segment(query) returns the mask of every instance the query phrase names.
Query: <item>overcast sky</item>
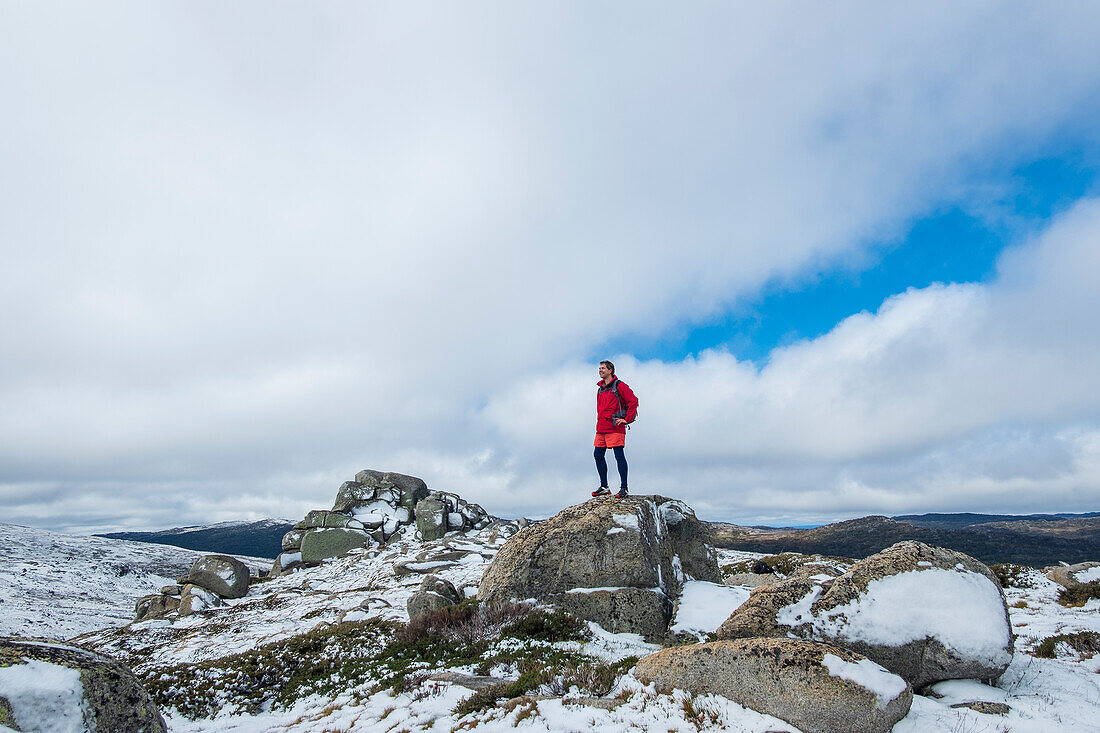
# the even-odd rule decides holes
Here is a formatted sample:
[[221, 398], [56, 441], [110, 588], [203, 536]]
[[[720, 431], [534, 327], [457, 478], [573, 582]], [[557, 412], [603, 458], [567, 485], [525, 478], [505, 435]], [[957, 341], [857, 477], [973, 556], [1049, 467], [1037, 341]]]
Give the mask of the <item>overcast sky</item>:
[[433, 488], [455, 491], [500, 516], [547, 516], [586, 497], [597, 484], [591, 453], [597, 361], [610, 357], [642, 402], [628, 441], [632, 491], [682, 497], [706, 520], [797, 525], [875, 514], [957, 511], [1009, 513], [1100, 511], [1100, 53], [1100, 4], [1081, 3], [688, 3], [504, 3], [2, 3], [0, 26], [0, 521], [78, 532], [154, 528], [303, 513], [330, 505], [340, 483], [367, 467], [419, 475]]

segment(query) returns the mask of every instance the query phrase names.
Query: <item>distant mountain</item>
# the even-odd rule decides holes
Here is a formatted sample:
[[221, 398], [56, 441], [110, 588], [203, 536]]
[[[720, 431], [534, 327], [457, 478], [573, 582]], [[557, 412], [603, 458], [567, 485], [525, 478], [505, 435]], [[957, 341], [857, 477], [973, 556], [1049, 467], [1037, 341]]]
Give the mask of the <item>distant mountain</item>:
[[[766, 553], [796, 552], [855, 558], [866, 557], [902, 540], [916, 540], [961, 551], [987, 563], [1010, 562], [1039, 567], [1065, 562], [1071, 563], [1100, 559], [1100, 516], [1093, 514], [1072, 519], [1012, 517], [1007, 521], [968, 524], [956, 523], [957, 529], [931, 528], [880, 516], [871, 516], [808, 529], [747, 527], [722, 523], [711, 523], [712, 542], [719, 547]], [[934, 515], [947, 518], [953, 515]]]
[[169, 545], [205, 552], [266, 558], [275, 558], [281, 551], [282, 538], [294, 525], [295, 521], [283, 519], [266, 519], [253, 522], [230, 522], [201, 526], [183, 527], [153, 532], [119, 532], [96, 535], [100, 537]]
[[1005, 515], [966, 513], [929, 513], [918, 515], [903, 515], [891, 517], [897, 521], [931, 529], [959, 529], [975, 525], [993, 523], [1055, 521], [1099, 517], [1100, 511], [1091, 513], [1073, 514], [1062, 513], [1058, 514]]

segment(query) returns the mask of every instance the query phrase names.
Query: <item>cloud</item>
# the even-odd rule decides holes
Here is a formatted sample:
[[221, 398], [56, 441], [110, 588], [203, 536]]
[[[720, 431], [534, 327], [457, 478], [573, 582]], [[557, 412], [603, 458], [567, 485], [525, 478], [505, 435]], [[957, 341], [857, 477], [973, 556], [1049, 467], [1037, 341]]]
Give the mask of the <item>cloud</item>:
[[[326, 504], [341, 480], [365, 465], [419, 473], [441, 488], [460, 488], [496, 512], [549, 510], [538, 475], [573, 489], [589, 469], [568, 426], [583, 420], [573, 402], [594, 378], [577, 361], [613, 336], [650, 335], [716, 314], [776, 278], [796, 282], [900, 231], [937, 205], [983, 199], [991, 176], [1094, 131], [1100, 63], [1094, 49], [1095, 6], [1014, 11], [936, 3], [911, 10], [868, 4], [847, 9], [778, 4], [671, 11], [664, 6], [543, 8], [485, 3], [459, 9], [158, 6], [69, 7], [61, 24], [33, 5], [5, 8], [0, 33], [0, 95], [17, 102], [0, 122], [0, 405], [0, 482], [14, 486], [49, 484], [75, 495], [95, 485], [115, 487], [117, 502], [86, 508], [102, 522], [139, 515], [163, 525], [224, 518], [227, 485], [241, 496], [272, 497], [271, 514], [295, 514], [302, 503]], [[947, 287], [898, 297], [879, 313], [850, 319], [821, 341], [776, 353], [765, 373], [716, 353], [680, 365], [630, 364], [646, 393], [643, 421], [663, 427], [662, 446], [692, 461], [676, 465], [675, 482], [711, 486], [733, 460], [859, 460], [968, 435], [988, 424], [959, 409], [946, 423], [924, 392], [982, 409], [997, 396], [972, 376], [992, 367], [977, 356], [954, 364], [972, 387], [955, 391], [920, 381], [940, 357], [965, 359], [954, 340], [987, 337], [987, 347], [1016, 357], [1021, 349], [987, 317], [984, 332], [967, 330], [980, 306], [1026, 323], [1036, 305], [1009, 294], [1003, 307], [978, 288]], [[1079, 382], [1063, 385], [1054, 406], [1024, 395], [1003, 420], [1088, 421], [1094, 413], [1071, 403]], [[706, 381], [719, 403], [759, 419], [697, 441], [695, 425], [727, 428], [722, 411], [676, 412], [696, 394], [683, 373]], [[541, 390], [562, 412], [508, 402], [514, 386]], [[180, 498], [157, 513], [139, 507], [143, 485]], [[1041, 354], [1019, 363], [1024, 388], [1052, 368]], [[7, 505], [13, 519], [49, 523], [49, 510]], [[846, 348], [867, 352], [845, 376]], [[1029, 329], [1040, 345], [1057, 329]]]
[[[1097, 447], [1100, 443], [1100, 396], [1090, 387], [1100, 366], [1100, 300], [1091, 278], [1100, 232], [1100, 199], [1082, 202], [1034, 240], [1003, 255], [997, 278], [988, 284], [938, 285], [893, 296], [875, 313], [854, 314], [821, 337], [776, 350], [761, 369], [718, 350], [673, 363], [624, 359], [617, 369], [641, 397], [641, 419], [629, 439], [645, 486], [678, 494], [728, 517], [831, 515], [866, 512], [869, 506], [892, 512], [958, 509], [1032, 512], [1067, 506], [1085, 511], [1100, 498]], [[536, 467], [525, 479], [537, 497], [540, 466], [578, 442], [579, 407], [592, 399], [578, 393], [591, 369], [576, 364], [535, 383], [522, 383], [490, 403], [483, 413], [500, 435], [520, 433], [524, 438], [508, 443], [521, 465]]]

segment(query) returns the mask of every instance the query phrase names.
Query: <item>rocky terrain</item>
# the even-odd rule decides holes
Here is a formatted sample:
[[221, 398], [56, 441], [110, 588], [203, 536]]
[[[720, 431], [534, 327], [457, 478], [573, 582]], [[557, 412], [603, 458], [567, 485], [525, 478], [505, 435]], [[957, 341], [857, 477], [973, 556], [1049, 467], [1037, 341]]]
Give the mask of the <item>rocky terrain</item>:
[[[953, 550], [907, 540], [858, 561], [810, 554], [774, 555], [713, 547], [709, 529], [683, 501], [659, 496], [593, 499], [536, 524], [496, 519], [456, 495], [430, 490], [414, 477], [366, 470], [340, 487], [334, 507], [311, 512], [283, 538], [283, 551], [274, 564], [189, 554], [127, 600], [140, 619], [87, 631], [66, 641], [0, 641], [0, 726], [21, 725], [46, 698], [80, 711], [73, 720], [138, 720], [131, 728], [111, 722], [111, 730], [229, 731], [582, 730], [895, 731], [991, 731], [1098, 730], [1100, 698], [1093, 655], [1100, 650], [1100, 562], [1041, 570], [1013, 564], [993, 567]], [[129, 672], [145, 694], [119, 700], [94, 692], [100, 678], [126, 683]], [[54, 567], [50, 547], [68, 542], [56, 536], [37, 546], [36, 569]], [[19, 594], [33, 583], [0, 567], [9, 589]], [[54, 606], [75, 602], [61, 581]], [[11, 623], [9, 634], [28, 636], [27, 626]], [[110, 588], [113, 574], [97, 577]]]

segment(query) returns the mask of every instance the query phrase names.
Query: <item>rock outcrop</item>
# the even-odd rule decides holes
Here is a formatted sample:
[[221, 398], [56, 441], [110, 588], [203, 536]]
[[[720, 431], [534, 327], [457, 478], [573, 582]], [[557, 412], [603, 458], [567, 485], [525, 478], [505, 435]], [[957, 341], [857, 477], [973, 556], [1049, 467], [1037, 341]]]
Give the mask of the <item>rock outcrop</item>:
[[718, 694], [759, 712], [777, 717], [808, 733], [884, 733], [908, 713], [912, 700], [912, 690], [904, 680], [864, 657], [847, 650], [821, 643], [790, 639], [753, 638], [673, 647], [644, 658], [635, 666], [634, 675], [644, 683], [653, 684], [660, 693], [680, 689], [696, 694]]
[[207, 555], [196, 559], [187, 575], [178, 579], [178, 584], [163, 587], [160, 594], [144, 596], [135, 604], [135, 621], [145, 621], [174, 615], [185, 616], [207, 609], [224, 605], [224, 599], [240, 598], [246, 596], [250, 583], [249, 568], [238, 559], [225, 555]]
[[483, 601], [535, 598], [552, 603], [615, 632], [637, 632], [651, 639], [664, 638], [674, 601], [687, 579], [721, 582], [714, 550], [705, 543], [706, 531], [691, 509], [680, 501], [658, 496], [637, 496], [624, 499], [598, 498], [569, 508], [512, 536], [498, 553], [482, 577], [477, 596]]
[[773, 586], [755, 588], [748, 599], [717, 630], [718, 639], [792, 636], [835, 644], [865, 656], [904, 678], [916, 689], [944, 679], [971, 678], [987, 679], [999, 676], [1011, 662], [1013, 642], [1004, 595], [994, 576], [984, 564], [962, 553], [906, 540], [859, 562], [839, 577], [797, 575]]
[[140, 683], [126, 667], [109, 657], [75, 646], [37, 639], [0, 638], [0, 724], [17, 731], [62, 730], [54, 727], [60, 720], [70, 724], [65, 730], [109, 731], [113, 733], [162, 733], [167, 730], [163, 717]]
[[410, 475], [366, 469], [357, 473], [354, 480], [345, 482], [339, 488], [332, 509], [311, 511], [283, 537], [281, 554], [276, 558], [271, 571], [273, 577], [298, 568], [315, 566], [326, 559], [344, 556], [357, 549], [384, 544], [410, 531], [415, 532], [418, 539], [435, 540], [451, 532], [463, 532], [485, 529], [494, 521], [481, 506], [469, 503], [455, 494], [430, 490], [422, 479]]
[[1091, 561], [1048, 568], [1044, 572], [1047, 578], [1067, 589], [1073, 589], [1096, 580], [1100, 580], [1100, 562]]

